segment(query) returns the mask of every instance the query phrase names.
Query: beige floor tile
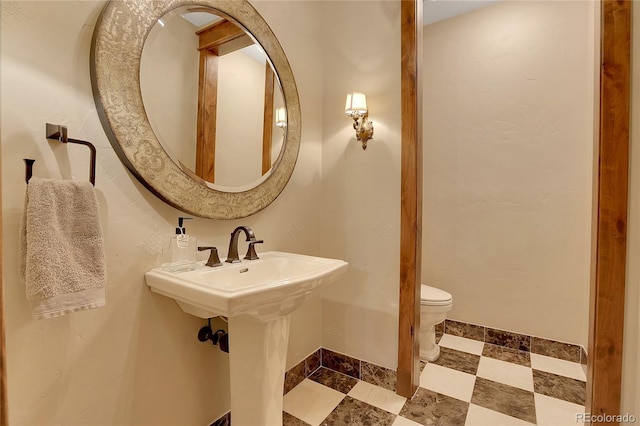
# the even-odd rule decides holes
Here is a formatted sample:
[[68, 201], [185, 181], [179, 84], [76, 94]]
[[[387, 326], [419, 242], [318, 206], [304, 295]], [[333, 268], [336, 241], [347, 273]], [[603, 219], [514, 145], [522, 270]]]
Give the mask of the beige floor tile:
[[531, 364], [532, 368], [579, 380], [586, 382], [586, 377], [581, 364], [541, 355], [537, 354], [531, 353]]
[[306, 379], [284, 396], [283, 407], [284, 411], [306, 422], [313, 426], [318, 426], [335, 408], [342, 400], [346, 395], [308, 379]]
[[399, 396], [395, 392], [361, 381], [359, 381], [351, 390], [348, 395], [354, 398], [392, 413], [394, 414], [398, 414], [406, 401], [406, 398]]
[[540, 426], [574, 426], [578, 424], [584, 424], [582, 420], [578, 418], [578, 414], [584, 414], [584, 407], [576, 404], [547, 396], [539, 394], [534, 395], [535, 400], [537, 424]]
[[500, 383], [506, 384], [511, 386], [530, 391], [534, 390], [532, 369], [531, 368], [487, 357], [482, 357], [478, 367], [477, 376]]
[[432, 363], [428, 363], [420, 376], [420, 387], [452, 397], [466, 402], [470, 402], [474, 387], [475, 381], [475, 376], [470, 374], [447, 368]]
[[476, 355], [481, 355], [485, 343], [479, 341], [453, 335], [449, 334], [444, 334], [440, 340], [439, 345], [445, 347], [458, 350]]

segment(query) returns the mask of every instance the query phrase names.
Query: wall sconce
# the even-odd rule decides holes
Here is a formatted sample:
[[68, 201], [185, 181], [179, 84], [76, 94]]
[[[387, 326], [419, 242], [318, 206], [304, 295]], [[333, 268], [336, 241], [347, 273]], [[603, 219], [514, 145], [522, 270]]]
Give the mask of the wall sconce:
[[286, 122], [286, 109], [283, 107], [279, 108], [277, 108], [275, 112], [275, 123], [277, 127], [282, 128], [286, 127], [287, 123]]
[[361, 141], [363, 150], [367, 149], [367, 141], [372, 138], [374, 130], [372, 122], [367, 119], [368, 115], [368, 111], [366, 103], [366, 97], [364, 93], [356, 92], [352, 92], [347, 95], [345, 110], [346, 114], [353, 118], [354, 121], [353, 126], [356, 132], [356, 136], [357, 140]]

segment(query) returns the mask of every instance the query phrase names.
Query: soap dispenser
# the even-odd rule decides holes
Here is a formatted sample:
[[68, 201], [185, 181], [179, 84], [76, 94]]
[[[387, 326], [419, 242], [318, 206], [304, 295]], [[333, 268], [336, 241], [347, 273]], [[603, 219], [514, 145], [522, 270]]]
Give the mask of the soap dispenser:
[[184, 226], [184, 220], [189, 220], [193, 218], [179, 217], [175, 236], [171, 237], [168, 243], [164, 245], [163, 250], [165, 253], [164, 257], [167, 261], [161, 266], [165, 271], [175, 272], [188, 271], [196, 268], [196, 263], [197, 241], [195, 237], [188, 235]]

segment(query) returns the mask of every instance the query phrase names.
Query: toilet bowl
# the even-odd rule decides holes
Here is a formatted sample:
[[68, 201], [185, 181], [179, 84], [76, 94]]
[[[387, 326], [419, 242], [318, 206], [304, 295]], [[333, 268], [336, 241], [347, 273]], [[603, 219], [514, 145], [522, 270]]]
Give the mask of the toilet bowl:
[[453, 305], [452, 295], [440, 289], [422, 284], [421, 289], [421, 300], [420, 337], [420, 359], [425, 361], [432, 362], [438, 359], [440, 352], [440, 348], [435, 341], [435, 325], [445, 320], [447, 312], [451, 310]]

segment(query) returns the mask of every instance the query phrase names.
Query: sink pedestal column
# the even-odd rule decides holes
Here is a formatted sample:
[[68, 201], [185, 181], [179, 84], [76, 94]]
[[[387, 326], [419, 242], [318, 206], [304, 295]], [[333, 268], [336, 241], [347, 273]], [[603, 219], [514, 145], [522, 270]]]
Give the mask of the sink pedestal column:
[[259, 319], [244, 315], [229, 318], [230, 376], [231, 398], [231, 413], [234, 426], [261, 426], [282, 425], [283, 391], [290, 322], [290, 314], [263, 322]]

